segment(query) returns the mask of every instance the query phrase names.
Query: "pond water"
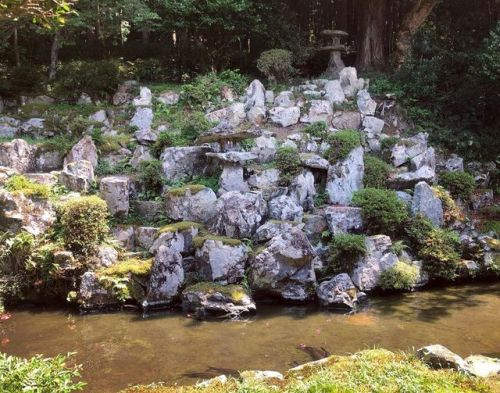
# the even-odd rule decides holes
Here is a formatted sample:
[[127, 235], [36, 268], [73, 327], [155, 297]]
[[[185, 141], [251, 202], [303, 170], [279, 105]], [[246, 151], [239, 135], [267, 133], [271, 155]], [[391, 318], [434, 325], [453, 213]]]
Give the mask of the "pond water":
[[163, 313], [147, 318], [133, 312], [82, 316], [62, 310], [14, 311], [10, 320], [0, 323], [0, 351], [26, 357], [39, 353], [49, 356], [76, 351], [75, 360], [84, 366], [83, 376], [88, 385], [85, 392], [116, 392], [130, 384], [158, 382], [181, 383], [196, 382], [183, 375], [192, 372], [203, 372], [209, 367], [240, 369], [268, 369], [283, 371], [291, 367], [294, 362], [303, 363], [312, 359], [297, 347], [301, 344], [325, 348], [333, 354], [346, 354], [369, 348], [408, 349], [438, 342], [461, 355], [478, 354], [500, 356], [500, 283], [464, 286], [371, 299], [363, 310], [350, 315], [322, 311], [309, 307], [259, 306], [257, 315], [245, 321], [220, 321], [200, 322], [190, 319], [179, 313]]

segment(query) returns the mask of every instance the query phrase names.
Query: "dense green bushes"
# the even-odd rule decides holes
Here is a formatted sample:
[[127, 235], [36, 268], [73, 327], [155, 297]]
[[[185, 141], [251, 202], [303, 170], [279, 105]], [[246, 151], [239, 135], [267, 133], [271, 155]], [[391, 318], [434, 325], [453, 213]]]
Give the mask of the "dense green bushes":
[[327, 141], [331, 147], [325, 152], [325, 158], [329, 160], [333, 164], [340, 160], [342, 160], [346, 158], [352, 150], [360, 146], [361, 146], [361, 137], [359, 132], [354, 130], [344, 130], [328, 135]]
[[395, 265], [381, 273], [379, 280], [379, 283], [382, 289], [389, 290], [393, 289], [398, 290], [411, 290], [415, 285], [417, 281], [418, 277], [418, 266], [411, 265], [402, 261], [398, 261]]
[[160, 194], [162, 190], [163, 186], [165, 182], [163, 173], [162, 162], [158, 160], [149, 160], [147, 161], [143, 161], [139, 164], [138, 173], [139, 180], [146, 191], [149, 195], [156, 196]]
[[95, 249], [104, 239], [109, 230], [107, 221], [108, 213], [106, 202], [96, 196], [88, 196], [71, 199], [63, 204], [59, 209], [60, 221], [64, 243], [67, 248], [77, 254], [86, 255], [92, 253]]
[[368, 188], [378, 188], [382, 189], [387, 187], [388, 179], [392, 169], [390, 165], [378, 158], [374, 156], [369, 155], [365, 155], [364, 160], [364, 165], [365, 169], [364, 174], [364, 186]]
[[296, 148], [283, 146], [277, 150], [276, 159], [276, 167], [280, 172], [280, 177], [279, 181], [280, 185], [284, 186], [288, 186], [293, 179], [295, 177], [299, 174], [302, 169], [300, 156], [299, 152]]
[[372, 188], [367, 188], [354, 193], [352, 201], [353, 205], [361, 207], [363, 219], [366, 228], [368, 232], [373, 234], [386, 233], [390, 234], [397, 233], [408, 216], [408, 211], [404, 202], [399, 199], [394, 191], [390, 190], [383, 190]]
[[320, 121], [321, 122], [316, 122], [311, 124], [304, 128], [304, 132], [314, 137], [317, 137], [322, 139], [326, 139], [328, 132], [328, 126], [326, 122]]
[[70, 367], [67, 365], [68, 357], [59, 355], [53, 358], [43, 358], [40, 354], [30, 359], [24, 359], [0, 353], [0, 391], [7, 393], [27, 392], [38, 393], [68, 393], [83, 390], [85, 384], [81, 382], [74, 382], [80, 378], [80, 366]]
[[366, 254], [367, 250], [366, 245], [365, 236], [354, 234], [339, 234], [334, 236], [330, 244], [330, 262], [328, 268], [328, 270], [334, 273], [351, 272], [355, 266], [358, 258]]
[[287, 81], [295, 70], [293, 66], [293, 55], [290, 51], [282, 49], [272, 49], [262, 53], [257, 61], [257, 68], [273, 83], [283, 83]]
[[441, 174], [439, 180], [440, 184], [451, 193], [452, 196], [456, 198], [458, 197], [464, 200], [468, 200], [470, 198], [475, 187], [475, 181], [473, 176], [468, 173], [464, 172], [446, 172]]

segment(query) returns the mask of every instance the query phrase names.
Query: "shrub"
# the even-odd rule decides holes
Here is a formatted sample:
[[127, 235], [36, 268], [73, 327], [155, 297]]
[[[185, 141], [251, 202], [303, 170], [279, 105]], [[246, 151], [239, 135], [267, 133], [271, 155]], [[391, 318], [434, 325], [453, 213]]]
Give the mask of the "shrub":
[[335, 273], [351, 272], [360, 256], [365, 255], [367, 251], [366, 247], [365, 236], [353, 234], [337, 234], [332, 240], [330, 244], [330, 259], [329, 270]]
[[290, 51], [282, 49], [272, 49], [262, 53], [257, 61], [257, 67], [272, 83], [282, 83], [287, 81], [295, 71], [293, 64], [293, 55]]
[[26, 197], [34, 197], [43, 199], [47, 199], [51, 196], [51, 192], [50, 188], [46, 185], [40, 184], [32, 181], [21, 175], [15, 175], [10, 177], [5, 184], [5, 188], [9, 191], [14, 192], [19, 192], [23, 193]]
[[182, 122], [178, 126], [180, 132], [183, 138], [184, 138], [189, 142], [193, 142], [201, 133], [206, 131], [212, 127], [212, 123], [206, 118], [204, 112], [195, 111], [184, 117]]
[[24, 359], [0, 353], [0, 391], [5, 392], [67, 393], [82, 390], [85, 384], [81, 382], [75, 382], [74, 380], [80, 377], [80, 366], [68, 367], [66, 363], [68, 358], [60, 355], [53, 358], [42, 358], [41, 354], [29, 359]]
[[42, 83], [44, 79], [40, 71], [40, 69], [29, 65], [22, 65], [19, 67], [11, 67], [4, 70], [0, 68], [0, 96], [13, 97], [21, 95], [30, 95], [35, 94], [41, 90]]
[[415, 285], [417, 281], [418, 277], [418, 267], [401, 261], [398, 261], [395, 265], [390, 268], [382, 273], [379, 280], [379, 283], [382, 289], [388, 290], [392, 289], [401, 290], [411, 290]]
[[149, 82], [162, 81], [167, 73], [165, 69], [160, 60], [153, 58], [148, 59], [137, 59], [134, 63], [135, 74], [136, 78], [140, 81], [145, 81]]
[[471, 195], [474, 190], [475, 186], [475, 181], [473, 176], [468, 173], [464, 172], [446, 172], [442, 174], [441, 173], [439, 181], [441, 185], [445, 188], [450, 191], [451, 195], [456, 198], [458, 197], [464, 200], [470, 199]]
[[367, 188], [356, 192], [353, 196], [352, 203], [362, 209], [362, 215], [366, 228], [369, 233], [397, 233], [398, 230], [408, 217], [408, 212], [405, 203], [399, 199], [394, 191], [390, 190], [383, 190], [372, 188]]
[[361, 141], [360, 132], [353, 130], [345, 130], [334, 133], [328, 136], [327, 141], [331, 147], [325, 152], [325, 157], [333, 164], [340, 160], [342, 160], [346, 158], [352, 150], [360, 146], [361, 146]]
[[92, 61], [91, 62], [81, 61], [74, 61], [64, 64], [60, 70], [57, 77], [54, 88], [57, 95], [71, 99], [77, 99], [83, 91], [93, 97], [101, 99], [107, 99], [113, 95], [117, 88], [121, 80], [120, 71], [118, 62], [110, 60]]
[[151, 152], [154, 157], [160, 157], [164, 149], [168, 147], [176, 146], [179, 139], [179, 135], [174, 134], [173, 132], [168, 131], [164, 131], [159, 133], [157, 140], [154, 143], [151, 148]]
[[388, 177], [391, 172], [391, 166], [377, 157], [369, 155], [366, 155], [364, 158], [365, 173], [364, 174], [364, 186], [371, 188], [378, 188], [382, 189], [387, 188]]
[[309, 125], [303, 131], [314, 137], [317, 137], [325, 140], [328, 133], [328, 126], [326, 122], [320, 121], [321, 122], [316, 122]]
[[294, 177], [298, 175], [302, 169], [300, 155], [297, 149], [292, 147], [285, 147], [281, 147], [277, 150], [276, 161], [276, 167], [280, 172], [280, 177], [279, 181], [280, 185], [284, 186], [288, 186], [290, 184]]
[[139, 180], [143, 186], [147, 191], [157, 195], [161, 193], [164, 182], [163, 170], [162, 166], [162, 162], [158, 160], [149, 160], [147, 161], [142, 161], [139, 165], [138, 172], [138, 176]]
[[93, 252], [98, 245], [103, 241], [109, 229], [107, 221], [108, 213], [107, 206], [105, 201], [96, 196], [88, 196], [71, 199], [63, 204], [60, 209], [60, 221], [64, 242], [69, 249], [77, 254], [83, 255], [87, 255]]

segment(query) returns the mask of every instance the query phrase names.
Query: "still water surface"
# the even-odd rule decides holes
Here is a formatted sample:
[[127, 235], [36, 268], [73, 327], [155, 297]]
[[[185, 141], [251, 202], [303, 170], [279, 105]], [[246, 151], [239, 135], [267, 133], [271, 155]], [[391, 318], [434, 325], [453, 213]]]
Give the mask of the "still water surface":
[[85, 391], [95, 393], [116, 392], [129, 384], [148, 383], [161, 381], [185, 383], [194, 381], [182, 376], [186, 373], [204, 371], [209, 367], [241, 369], [268, 369], [284, 371], [294, 362], [303, 363], [311, 359], [296, 347], [300, 344], [327, 348], [332, 354], [345, 354], [368, 348], [407, 349], [433, 343], [440, 343], [463, 356], [471, 354], [500, 355], [500, 283], [456, 287], [383, 298], [371, 299], [363, 311], [348, 315], [322, 311], [307, 307], [260, 306], [256, 316], [246, 321], [222, 321], [200, 322], [188, 318], [178, 313], [159, 314], [145, 319], [137, 313], [124, 313], [81, 316], [60, 310], [14, 311], [11, 319], [0, 324], [1, 351], [25, 357], [40, 353], [50, 357], [60, 353], [77, 352], [76, 360], [84, 366], [83, 376], [88, 385]]

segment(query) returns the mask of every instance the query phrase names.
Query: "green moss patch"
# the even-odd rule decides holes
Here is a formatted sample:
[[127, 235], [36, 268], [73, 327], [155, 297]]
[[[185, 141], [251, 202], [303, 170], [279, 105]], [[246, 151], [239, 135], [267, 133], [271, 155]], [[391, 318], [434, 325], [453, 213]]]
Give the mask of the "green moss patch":
[[228, 246], [235, 246], [233, 247], [239, 246], [242, 244], [241, 240], [227, 237], [214, 235], [213, 234], [209, 234], [207, 235], [203, 235], [194, 237], [193, 242], [193, 244], [192, 242], [194, 248], [200, 248], [204, 245], [205, 241], [210, 240], [219, 241]]
[[21, 175], [15, 175], [10, 177], [5, 184], [5, 188], [9, 191], [14, 192], [18, 192], [23, 193], [27, 197], [32, 197], [44, 199], [48, 199], [51, 195], [51, 190], [49, 186], [34, 182]]
[[131, 274], [139, 276], [146, 276], [150, 274], [153, 262], [153, 258], [147, 259], [132, 258], [132, 259], [125, 260], [117, 263], [108, 268], [104, 269], [99, 273], [106, 276], [123, 277], [127, 276]]
[[161, 228], [158, 233], [161, 234], [169, 232], [180, 232], [184, 231], [189, 230], [192, 228], [202, 229], [203, 225], [199, 223], [188, 221], [183, 221], [181, 222], [175, 223], [167, 225]]
[[192, 196], [202, 191], [206, 188], [206, 186], [199, 184], [189, 184], [191, 185], [186, 185], [182, 187], [174, 188], [172, 188], [167, 191], [167, 195], [171, 196], [178, 197], [186, 196], [189, 190]]

